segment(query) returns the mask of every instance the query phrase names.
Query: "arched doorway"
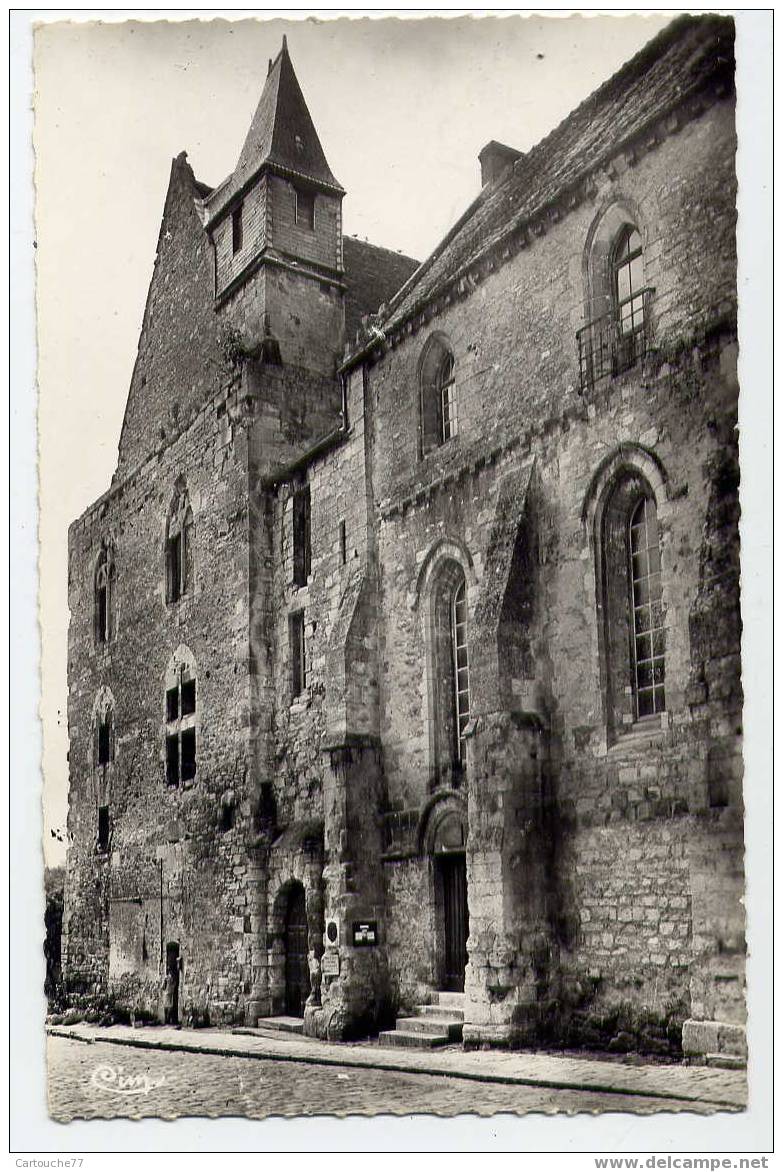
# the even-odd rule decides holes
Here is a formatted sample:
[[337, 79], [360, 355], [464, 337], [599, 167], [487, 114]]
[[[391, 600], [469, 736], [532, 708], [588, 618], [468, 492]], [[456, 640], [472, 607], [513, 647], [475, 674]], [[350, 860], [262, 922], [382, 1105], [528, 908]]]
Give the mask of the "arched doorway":
[[289, 887], [284, 923], [285, 963], [285, 1012], [291, 1016], [302, 1017], [304, 1013], [304, 1006], [310, 991], [308, 956], [308, 935], [305, 892], [303, 884], [295, 882]]
[[437, 923], [437, 968], [440, 988], [445, 991], [463, 992], [466, 966], [468, 962], [467, 945], [469, 924], [466, 861], [466, 826], [460, 811], [451, 810], [441, 819], [436, 828], [433, 843], [433, 854]]

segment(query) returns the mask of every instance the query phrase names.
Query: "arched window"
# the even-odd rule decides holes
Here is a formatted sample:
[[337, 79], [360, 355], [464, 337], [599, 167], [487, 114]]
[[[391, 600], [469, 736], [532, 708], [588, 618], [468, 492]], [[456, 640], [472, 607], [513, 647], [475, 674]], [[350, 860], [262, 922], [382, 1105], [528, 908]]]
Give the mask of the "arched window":
[[665, 712], [665, 632], [662, 602], [660, 551], [656, 507], [653, 499], [645, 494], [632, 510], [629, 522], [629, 568], [631, 603], [633, 618], [632, 662], [632, 684], [637, 720]]
[[660, 544], [655, 497], [643, 475], [627, 469], [618, 478], [607, 498], [601, 525], [602, 602], [606, 667], [606, 695], [610, 734], [616, 737], [640, 721], [658, 718], [665, 710], [665, 615], [663, 607]]
[[192, 588], [193, 516], [186, 489], [181, 488], [175, 496], [168, 516], [166, 535], [166, 581], [167, 603], [175, 603]]
[[633, 225], [624, 225], [616, 239], [612, 254], [612, 290], [614, 305], [614, 347], [612, 359], [612, 370], [615, 375], [633, 365], [645, 350], [645, 292], [641, 235]]
[[619, 201], [603, 212], [591, 228], [585, 250], [584, 263], [586, 303], [585, 314], [586, 323], [577, 333], [582, 391], [587, 389], [602, 378], [619, 374], [633, 365], [646, 353], [650, 328], [650, 308], [653, 289], [645, 284], [645, 273], [642, 231], [636, 218], [637, 212], [627, 203]]
[[191, 783], [196, 777], [196, 715], [197, 711], [196, 674], [195, 660], [187, 648], [181, 646], [171, 659], [166, 672], [165, 687], [165, 718], [166, 782], [170, 787], [175, 788]]
[[455, 708], [455, 758], [463, 764], [465, 757], [465, 730], [469, 720], [470, 705], [467, 630], [467, 609], [465, 580], [464, 576], [453, 592], [451, 603], [452, 664], [453, 678], [453, 697]]
[[427, 342], [422, 353], [419, 376], [420, 392], [420, 415], [421, 455], [425, 454], [455, 437], [458, 430], [458, 422], [454, 356], [448, 343], [442, 335], [434, 335]]
[[468, 615], [465, 574], [458, 562], [448, 558], [439, 569], [431, 591], [429, 665], [431, 686], [430, 695], [434, 768], [433, 782], [437, 784], [460, 774], [465, 762], [466, 752], [465, 736], [470, 714], [470, 698], [468, 644]]
[[100, 552], [95, 574], [94, 630], [96, 643], [100, 645], [110, 642], [114, 634], [114, 614], [115, 570], [113, 551], [110, 545], [104, 544]]

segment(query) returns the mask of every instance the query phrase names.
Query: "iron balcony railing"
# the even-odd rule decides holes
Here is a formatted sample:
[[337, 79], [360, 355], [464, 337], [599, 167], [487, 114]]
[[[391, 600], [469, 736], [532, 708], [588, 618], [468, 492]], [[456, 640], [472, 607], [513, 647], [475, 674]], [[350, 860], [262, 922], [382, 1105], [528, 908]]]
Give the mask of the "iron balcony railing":
[[604, 378], [617, 375], [632, 366], [648, 352], [650, 339], [650, 304], [655, 288], [648, 287], [634, 293], [620, 302], [609, 312], [593, 320], [576, 332], [581, 388], [582, 394]]

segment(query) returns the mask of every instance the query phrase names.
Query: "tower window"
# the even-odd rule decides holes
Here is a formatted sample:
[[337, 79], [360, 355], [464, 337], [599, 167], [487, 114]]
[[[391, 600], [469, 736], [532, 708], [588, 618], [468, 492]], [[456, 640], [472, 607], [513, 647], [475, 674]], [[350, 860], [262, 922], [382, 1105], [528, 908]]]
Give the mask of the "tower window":
[[310, 230], [314, 229], [315, 194], [295, 187], [295, 223]]
[[165, 701], [166, 709], [166, 780], [168, 785], [175, 788], [194, 779], [197, 771], [196, 752], [196, 678], [187, 667], [181, 666], [176, 684], [167, 688]]
[[98, 823], [97, 850], [102, 853], [107, 852], [109, 845], [110, 831], [109, 806], [100, 806], [98, 809]]
[[111, 714], [108, 712], [98, 725], [98, 749], [97, 758], [99, 766], [104, 766], [110, 764], [111, 754]]
[[311, 570], [311, 521], [310, 490], [309, 485], [296, 491], [293, 498], [293, 583], [297, 586], [306, 586]]
[[115, 580], [115, 569], [112, 549], [105, 544], [101, 551], [95, 575], [95, 639], [97, 644], [106, 644], [113, 638], [113, 621]]
[[305, 691], [307, 683], [304, 613], [300, 611], [289, 616], [289, 639], [291, 663], [291, 692], [294, 699]]
[[233, 211], [231, 219], [232, 231], [232, 252], [234, 255], [243, 249], [243, 204], [240, 203]]
[[176, 496], [169, 514], [166, 539], [166, 582], [167, 602], [172, 603], [177, 602], [183, 595], [187, 594], [191, 586], [192, 570], [193, 517], [186, 491], [181, 491]]
[[345, 520], [341, 520], [339, 524], [339, 533], [338, 537], [339, 543], [339, 550], [340, 564], [344, 566], [347, 562], [347, 541], [346, 524]]

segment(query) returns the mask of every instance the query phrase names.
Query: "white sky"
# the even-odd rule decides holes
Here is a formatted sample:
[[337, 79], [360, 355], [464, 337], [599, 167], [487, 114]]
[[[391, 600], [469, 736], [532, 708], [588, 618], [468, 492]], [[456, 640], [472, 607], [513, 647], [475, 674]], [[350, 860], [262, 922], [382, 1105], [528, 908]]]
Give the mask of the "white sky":
[[172, 158], [185, 148], [198, 178], [214, 185], [233, 169], [263, 86], [268, 58], [276, 55], [286, 32], [291, 57], [332, 171], [346, 189], [344, 231], [423, 259], [480, 189], [477, 152], [492, 137], [524, 150], [540, 139], [677, 14], [638, 16], [538, 16], [269, 20], [46, 24], [37, 35], [35, 115], [39, 324], [40, 555], [46, 848], [49, 863], [61, 862], [63, 849], [51, 839], [50, 827], [64, 828], [67, 802], [66, 660], [67, 640], [67, 527], [110, 483]]

